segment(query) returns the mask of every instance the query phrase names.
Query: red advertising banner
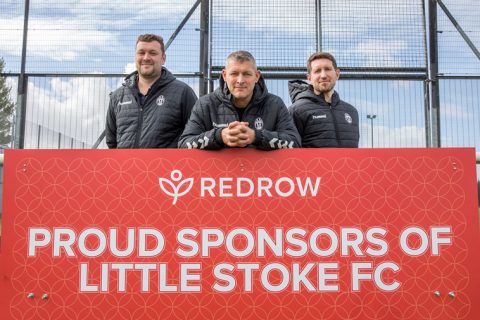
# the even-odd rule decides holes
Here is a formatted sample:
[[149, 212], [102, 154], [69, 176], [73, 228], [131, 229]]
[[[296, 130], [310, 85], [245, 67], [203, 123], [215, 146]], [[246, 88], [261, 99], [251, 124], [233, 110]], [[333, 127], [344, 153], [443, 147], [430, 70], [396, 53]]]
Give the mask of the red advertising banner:
[[480, 247], [475, 156], [474, 149], [363, 149], [351, 150], [329, 149], [299, 149], [268, 152], [252, 150], [224, 150], [217, 152], [193, 150], [6, 150], [4, 170], [4, 200], [0, 260], [0, 315], [4, 319], [479, 319]]

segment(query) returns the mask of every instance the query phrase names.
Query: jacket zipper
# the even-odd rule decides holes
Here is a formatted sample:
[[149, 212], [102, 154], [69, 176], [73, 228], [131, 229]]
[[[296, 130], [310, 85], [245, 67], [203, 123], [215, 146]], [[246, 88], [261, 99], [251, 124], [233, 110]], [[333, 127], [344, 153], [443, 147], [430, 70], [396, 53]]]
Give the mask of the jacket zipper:
[[134, 148], [139, 148], [140, 146], [140, 140], [142, 128], [143, 120], [143, 106], [140, 106], [140, 110], [138, 118], [138, 124], [136, 137], [134, 146], [136, 147]]
[[136, 147], [134, 148], [140, 148], [140, 140], [142, 131], [143, 121], [143, 110], [148, 98], [148, 94], [143, 100], [143, 104], [140, 104], [139, 102], [140, 110], [138, 118], [137, 133], [134, 146]]
[[334, 127], [335, 137], [337, 144], [337, 146], [340, 146], [340, 142], [338, 137], [337, 122], [335, 115], [332, 108], [332, 106], [330, 103], [329, 108], [332, 116]]

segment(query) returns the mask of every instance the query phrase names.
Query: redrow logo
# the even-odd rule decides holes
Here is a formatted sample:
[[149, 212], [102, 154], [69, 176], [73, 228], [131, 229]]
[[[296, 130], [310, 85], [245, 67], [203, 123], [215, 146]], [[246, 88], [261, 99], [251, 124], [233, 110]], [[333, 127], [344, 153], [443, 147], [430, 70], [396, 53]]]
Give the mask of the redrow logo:
[[[242, 177], [221, 177], [217, 178], [209, 177], [201, 177], [199, 180], [199, 189], [194, 189], [201, 198], [212, 197], [230, 198], [231, 197], [247, 197], [251, 196], [262, 197], [280, 197], [285, 198], [295, 194], [304, 197], [313, 197], [317, 196], [320, 183], [322, 177], [308, 177], [304, 178], [296, 177], [287, 177], [285, 176], [274, 179], [267, 177], [258, 177], [254, 178]], [[195, 178], [190, 178], [182, 179], [183, 175], [180, 170], [174, 169], [170, 175], [170, 179], [159, 177], [159, 184], [162, 191], [167, 195], [173, 198], [172, 204], [175, 205], [179, 197], [186, 195], [191, 191], [195, 183]]]

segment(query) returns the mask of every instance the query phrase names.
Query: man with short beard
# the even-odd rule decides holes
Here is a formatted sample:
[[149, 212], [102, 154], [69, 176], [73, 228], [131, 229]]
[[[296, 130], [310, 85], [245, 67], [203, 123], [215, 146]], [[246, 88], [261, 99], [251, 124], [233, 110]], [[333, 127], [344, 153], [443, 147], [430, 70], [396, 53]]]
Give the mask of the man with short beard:
[[191, 116], [179, 141], [179, 148], [214, 150], [225, 148], [255, 148], [263, 150], [272, 150], [299, 147], [299, 135], [284, 103], [281, 98], [268, 92], [264, 79], [257, 67], [255, 59], [252, 54], [246, 51], [237, 51], [232, 53], [227, 57], [220, 81], [220, 86], [213, 92], [200, 98], [194, 106]]
[[135, 62], [137, 70], [126, 77], [122, 86], [111, 94], [106, 120], [106, 143], [109, 148], [177, 148], [178, 140], [188, 120], [193, 106], [197, 99], [193, 90], [186, 84], [178, 80], [163, 66], [166, 59], [164, 43], [162, 37], [150, 34], [145, 34], [138, 37], [136, 45], [136, 53]]
[[335, 58], [331, 54], [323, 52], [317, 52], [310, 56], [307, 62], [307, 79], [310, 81], [310, 85], [304, 81], [298, 80], [289, 81], [289, 92], [293, 104], [289, 107], [289, 111], [292, 116], [302, 140], [302, 148], [309, 148], [334, 147], [339, 148], [348, 147], [357, 149], [359, 141], [359, 119], [357, 110], [351, 105], [341, 100], [338, 94], [334, 89], [336, 82], [339, 78], [340, 74]]

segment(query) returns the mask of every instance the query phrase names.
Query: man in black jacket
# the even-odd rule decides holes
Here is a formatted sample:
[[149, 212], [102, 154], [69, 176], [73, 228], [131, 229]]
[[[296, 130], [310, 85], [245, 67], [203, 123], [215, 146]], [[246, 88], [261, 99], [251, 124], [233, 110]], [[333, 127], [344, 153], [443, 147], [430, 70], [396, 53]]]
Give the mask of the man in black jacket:
[[191, 116], [179, 141], [179, 148], [218, 149], [229, 147], [253, 147], [265, 150], [299, 147], [300, 138], [286, 107], [281, 98], [268, 92], [263, 78], [257, 69], [255, 59], [248, 51], [238, 51], [230, 54], [227, 58], [220, 80], [220, 86], [212, 93], [200, 98], [193, 108]]
[[337, 80], [339, 79], [340, 71], [337, 66], [335, 58], [331, 54], [322, 52], [317, 52], [309, 57], [307, 64], [307, 79], [310, 81], [311, 85], [299, 80], [289, 81], [289, 91], [293, 104], [290, 106], [289, 111], [293, 118], [302, 140], [301, 144], [303, 148], [338, 147], [336, 148], [346, 147], [357, 148], [359, 141], [359, 119], [357, 110], [351, 105], [341, 100], [338, 94], [334, 89]]
[[156, 35], [147, 34], [139, 36], [137, 40], [135, 61], [137, 70], [125, 78], [123, 85], [111, 94], [106, 120], [106, 143], [109, 148], [177, 148], [178, 138], [183, 131], [197, 98], [193, 90], [186, 84], [176, 79], [163, 65], [166, 59], [163, 39]]

